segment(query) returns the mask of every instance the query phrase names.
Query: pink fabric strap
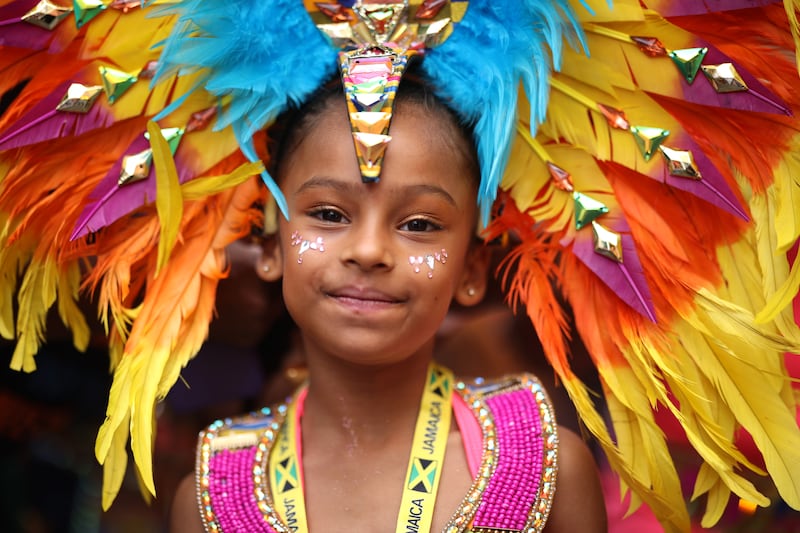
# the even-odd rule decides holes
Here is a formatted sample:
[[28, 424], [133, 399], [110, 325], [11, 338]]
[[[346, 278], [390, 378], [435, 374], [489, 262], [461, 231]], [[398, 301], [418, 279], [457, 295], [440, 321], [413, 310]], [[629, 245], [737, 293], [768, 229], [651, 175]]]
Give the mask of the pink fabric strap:
[[304, 469], [302, 468], [303, 448], [302, 434], [301, 421], [303, 416], [305, 400], [307, 395], [307, 388], [303, 387], [298, 393], [296, 399], [296, 410], [295, 408], [296, 419], [293, 421], [295, 429], [297, 452], [297, 461], [300, 480], [302, 486], [305, 486]]
[[452, 404], [454, 417], [460, 432], [469, 470], [472, 478], [476, 477], [479, 470], [482, 458], [483, 438], [480, 426], [472, 411], [461, 396], [454, 393]]

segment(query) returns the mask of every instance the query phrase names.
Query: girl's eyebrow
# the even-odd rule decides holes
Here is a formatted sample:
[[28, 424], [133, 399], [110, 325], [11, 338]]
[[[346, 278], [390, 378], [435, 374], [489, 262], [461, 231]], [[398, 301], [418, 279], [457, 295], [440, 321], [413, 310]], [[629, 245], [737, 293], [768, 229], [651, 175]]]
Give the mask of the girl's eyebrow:
[[[370, 184], [365, 184], [359, 180], [344, 180], [322, 176], [314, 176], [302, 184], [294, 194], [297, 195], [309, 189], [322, 188], [326, 188], [333, 189], [346, 194], [358, 195], [361, 191], [362, 187]], [[458, 207], [452, 195], [442, 188], [436, 185], [424, 183], [403, 186], [399, 192], [406, 196], [410, 197], [426, 195], [435, 195], [440, 197], [446, 201], [454, 207]]]
[[360, 184], [361, 183], [349, 180], [344, 180], [323, 176], [314, 176], [302, 184], [295, 192], [295, 196], [307, 190], [319, 188], [328, 189], [333, 189], [345, 193], [355, 193]]
[[417, 196], [431, 194], [439, 196], [445, 200], [454, 207], [458, 207], [452, 196], [444, 189], [435, 185], [422, 183], [424, 184], [417, 184], [406, 187], [405, 190], [410, 195]]

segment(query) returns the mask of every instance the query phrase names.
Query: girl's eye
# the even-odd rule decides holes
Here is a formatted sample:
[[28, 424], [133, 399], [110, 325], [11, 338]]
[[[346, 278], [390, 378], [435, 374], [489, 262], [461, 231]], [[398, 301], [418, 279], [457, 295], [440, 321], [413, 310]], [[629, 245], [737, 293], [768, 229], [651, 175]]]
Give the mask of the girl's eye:
[[334, 209], [328, 208], [323, 208], [312, 212], [311, 215], [316, 218], [325, 222], [338, 223], [343, 222], [345, 219], [341, 212]]
[[414, 232], [428, 232], [437, 230], [442, 228], [428, 220], [420, 218], [416, 218], [409, 221], [402, 225], [401, 229]]

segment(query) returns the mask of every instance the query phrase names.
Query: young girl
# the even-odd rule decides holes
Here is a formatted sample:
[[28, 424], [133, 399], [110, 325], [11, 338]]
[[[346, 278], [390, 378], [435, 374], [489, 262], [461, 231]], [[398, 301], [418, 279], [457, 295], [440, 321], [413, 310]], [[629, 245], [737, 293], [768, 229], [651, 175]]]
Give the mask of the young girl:
[[[362, 183], [340, 88], [327, 93], [301, 112], [288, 127], [275, 165], [277, 180], [289, 205], [289, 221], [282, 220], [259, 265], [266, 280], [282, 279], [285, 304], [300, 329], [309, 373], [308, 383], [293, 398], [292, 407], [211, 426], [201, 439], [197, 477], [187, 478], [178, 493], [171, 522], [173, 531], [229, 530], [237, 521], [263, 513], [273, 529], [300, 531], [390, 531], [395, 523], [398, 531], [532, 530], [559, 531], [605, 531], [605, 513], [593, 458], [581, 440], [567, 429], [555, 429], [553, 409], [533, 376], [514, 376], [493, 384], [455, 384], [446, 369], [432, 366], [435, 354], [434, 337], [453, 300], [467, 307], [481, 302], [486, 286], [488, 253], [477, 238], [477, 162], [470, 134], [425, 85], [403, 80], [399, 88], [380, 182]], [[291, 437], [295, 439], [296, 478], [301, 483], [280, 514], [282, 493], [269, 493], [269, 476], [282, 456], [273, 450]], [[255, 502], [252, 483], [236, 484], [232, 480], [249, 475], [263, 461], [262, 490], [272, 505]], [[414, 477], [410, 463], [437, 447], [441, 448], [423, 475]], [[253, 455], [266, 430], [272, 435], [265, 455]], [[439, 388], [431, 401], [421, 396], [432, 380]], [[249, 457], [235, 466], [221, 458], [235, 455]], [[479, 414], [472, 401], [480, 402], [492, 415]], [[492, 405], [491, 396], [509, 402], [505, 408]], [[504, 410], [510, 406], [531, 419], [520, 418]], [[300, 501], [304, 501], [306, 520], [298, 520]], [[516, 424], [529, 428], [511, 436]]]
[[[76, 2], [74, 10], [45, 0], [0, 0], [0, 134], [0, 336], [18, 339], [10, 367], [32, 372], [49, 310], [56, 306], [78, 349], [87, 346], [91, 334], [75, 302], [80, 287], [95, 289], [108, 332], [114, 380], [94, 453], [104, 468], [103, 506], [109, 506], [122, 485], [130, 446], [143, 488], [156, 495], [152, 464], [155, 410], [207, 337], [218, 280], [227, 275], [226, 247], [265, 222], [273, 239], [260, 266], [265, 278], [282, 278], [287, 307], [300, 327], [311, 377], [285, 407], [210, 426], [200, 440], [196, 507], [189, 487], [182, 491], [175, 522], [199, 518], [210, 531], [367, 529], [503, 531], [603, 527], [585, 448], [568, 432], [558, 432], [546, 398], [533, 377], [459, 385], [447, 370], [434, 366], [433, 337], [451, 301], [474, 305], [484, 293], [485, 259], [472, 240], [513, 238], [502, 280], [511, 303], [523, 305], [555, 374], [630, 496], [632, 508], [644, 501], [667, 531], [688, 531], [692, 525], [685, 499], [705, 496], [702, 525], [716, 524], [733, 495], [747, 508], [770, 505], [770, 491], [800, 510], [800, 429], [784, 354], [800, 352], [800, 335], [790, 307], [800, 285], [800, 266], [792, 255], [798, 240], [800, 98], [794, 52], [798, 0], [771, 1], [567, 0], [236, 0]], [[659, 422], [664, 415], [679, 423], [701, 464], [693, 489], [683, 485]], [[572, 369], [568, 345], [578, 335], [598, 372], [601, 398]], [[287, 122], [282, 147], [265, 155], [262, 134], [289, 108], [302, 110]], [[409, 62], [420, 57], [421, 89], [399, 85]], [[342, 81], [336, 97], [319, 90], [338, 70]], [[283, 214], [264, 218], [256, 207], [269, 198]], [[750, 436], [761, 456], [742, 454], [740, 433]], [[749, 478], [766, 472], [769, 491]]]

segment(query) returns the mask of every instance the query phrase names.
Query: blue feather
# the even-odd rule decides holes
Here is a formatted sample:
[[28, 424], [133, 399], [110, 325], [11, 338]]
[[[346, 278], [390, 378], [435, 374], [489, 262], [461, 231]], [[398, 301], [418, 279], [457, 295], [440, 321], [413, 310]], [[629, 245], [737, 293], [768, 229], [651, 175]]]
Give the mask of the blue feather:
[[[173, 32], [164, 44], [157, 80], [170, 75], [201, 72], [201, 86], [218, 97], [230, 97], [230, 104], [219, 116], [216, 129], [231, 126], [244, 155], [255, 162], [258, 158], [252, 140], [254, 134], [270, 124], [291, 104], [300, 105], [335, 72], [337, 52], [315, 26], [300, 0], [187, 0], [174, 5], [167, 5], [159, 12], [180, 15]], [[530, 125], [533, 134], [545, 117], [549, 95], [550, 70], [560, 65], [563, 42], [566, 38], [573, 46], [586, 48], [579, 24], [567, 0], [476, 0], [471, 2], [465, 16], [444, 44], [426, 54], [422, 68], [439, 95], [465, 120], [474, 124], [475, 139], [482, 175], [479, 197], [482, 221], [486, 224], [509, 156], [515, 128], [518, 91], [521, 84], [531, 105]], [[270, 176], [262, 177], [286, 216], [286, 201]], [[180, 104], [180, 100], [160, 114], [159, 119]]]
[[[297, 105], [303, 102], [335, 72], [337, 52], [315, 26], [300, 0], [188, 0], [175, 5], [166, 5], [158, 14], [177, 13], [179, 17], [172, 34], [166, 39], [159, 63], [158, 80], [171, 75], [201, 72], [201, 83], [207, 91], [218, 97], [230, 97], [230, 103], [219, 116], [215, 128], [220, 129], [231, 126], [244, 155], [253, 162], [258, 160], [252, 139], [254, 134], [268, 126], [291, 104]], [[287, 213], [285, 200], [271, 177], [266, 173], [262, 176], [286, 217]], [[172, 111], [167, 108], [161, 115]]]
[[567, 0], [493, 0], [471, 2], [465, 16], [445, 43], [427, 53], [422, 66], [426, 76], [434, 85], [438, 95], [467, 121], [474, 124], [475, 139], [481, 170], [479, 197], [482, 222], [486, 225], [508, 158], [516, 124], [517, 92], [521, 83], [531, 104], [530, 127], [533, 134], [545, 117], [549, 95], [549, 78], [551, 70], [560, 66], [563, 42], [566, 38], [574, 47], [586, 45], [578, 21]]

